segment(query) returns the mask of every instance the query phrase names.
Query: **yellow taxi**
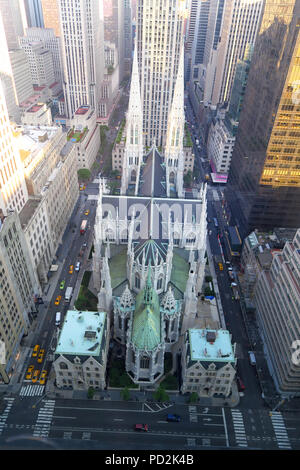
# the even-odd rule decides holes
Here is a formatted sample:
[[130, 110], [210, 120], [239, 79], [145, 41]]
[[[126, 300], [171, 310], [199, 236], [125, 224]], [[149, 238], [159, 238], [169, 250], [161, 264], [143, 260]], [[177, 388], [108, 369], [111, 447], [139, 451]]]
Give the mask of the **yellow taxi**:
[[39, 378], [40, 370], [35, 370], [33, 375], [32, 380], [33, 383], [37, 382], [38, 378]]
[[84, 214], [87, 216], [88, 216], [90, 211], [88, 210], [86, 210]]
[[34, 367], [34, 365], [30, 365], [27, 370], [26, 377], [24, 377], [28, 380], [31, 380], [32, 378]]
[[70, 265], [69, 270], [69, 274], [72, 274], [74, 270], [74, 266], [72, 265]]
[[43, 356], [44, 358], [45, 351], [44, 349], [40, 349], [38, 357], [37, 362], [40, 363], [43, 361]]
[[221, 272], [223, 269], [223, 264], [222, 263], [218, 263], [218, 265]]
[[60, 294], [58, 297], [57, 295], [57, 297], [54, 303], [56, 304], [54, 305], [59, 305], [62, 297]]
[[43, 385], [44, 383], [45, 385], [47, 375], [47, 371], [45, 370], [43, 370], [40, 377], [39, 383]]
[[39, 345], [35, 345], [34, 349], [33, 350], [32, 357], [36, 357], [38, 353], [40, 347]]

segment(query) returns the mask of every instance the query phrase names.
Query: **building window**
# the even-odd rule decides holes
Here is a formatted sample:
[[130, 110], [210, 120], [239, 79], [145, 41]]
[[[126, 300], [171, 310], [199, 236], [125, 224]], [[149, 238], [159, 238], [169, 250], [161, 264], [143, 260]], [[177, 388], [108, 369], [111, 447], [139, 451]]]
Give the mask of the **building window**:
[[138, 289], [140, 289], [140, 276], [137, 274], [135, 277], [135, 287]]
[[143, 369], [149, 369], [150, 361], [149, 357], [145, 357], [145, 356], [140, 359], [140, 367]]

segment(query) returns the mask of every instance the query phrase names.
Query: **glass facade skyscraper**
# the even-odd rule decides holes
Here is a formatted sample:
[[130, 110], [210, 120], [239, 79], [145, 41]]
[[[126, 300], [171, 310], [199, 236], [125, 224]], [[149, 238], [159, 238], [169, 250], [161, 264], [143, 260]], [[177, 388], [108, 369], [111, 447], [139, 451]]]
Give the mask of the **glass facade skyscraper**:
[[277, 226], [300, 227], [300, 37], [299, 33], [300, 19], [300, 0], [288, 0], [280, 2], [273, 0], [266, 0], [263, 16], [253, 53], [234, 152], [226, 191], [233, 215], [241, 233], [245, 235], [255, 228], [269, 229]]

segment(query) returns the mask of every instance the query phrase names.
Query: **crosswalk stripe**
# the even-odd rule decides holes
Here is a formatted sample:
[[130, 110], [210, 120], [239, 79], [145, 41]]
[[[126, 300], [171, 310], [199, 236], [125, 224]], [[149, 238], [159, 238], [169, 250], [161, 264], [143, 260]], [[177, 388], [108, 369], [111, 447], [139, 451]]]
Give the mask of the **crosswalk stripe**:
[[282, 415], [281, 412], [272, 413], [271, 420], [279, 449], [280, 448], [290, 449], [292, 448], [289, 439], [284, 420]]
[[42, 385], [25, 385], [27, 386], [22, 386], [22, 388], [20, 390], [19, 395], [25, 397], [34, 396], [38, 396], [43, 394], [44, 388], [46, 386]]

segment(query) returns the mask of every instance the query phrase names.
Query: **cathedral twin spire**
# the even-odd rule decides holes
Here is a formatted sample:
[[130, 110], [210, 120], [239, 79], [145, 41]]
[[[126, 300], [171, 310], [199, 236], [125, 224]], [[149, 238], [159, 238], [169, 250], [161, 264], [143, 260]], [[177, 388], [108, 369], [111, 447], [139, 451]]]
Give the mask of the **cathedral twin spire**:
[[124, 165], [122, 175], [121, 194], [126, 194], [126, 192], [130, 183], [134, 184], [134, 194], [137, 195], [138, 191], [140, 172], [141, 165], [143, 160], [143, 153], [144, 149], [143, 144], [143, 110], [140, 91], [140, 85], [137, 56], [137, 47], [135, 44], [131, 81], [129, 102], [128, 111], [126, 117], [126, 139], [124, 159]]
[[[121, 194], [126, 194], [129, 185], [134, 185], [134, 195], [138, 194], [141, 167], [143, 160], [143, 154], [144, 150], [143, 141], [143, 104], [141, 98], [141, 93], [137, 54], [137, 45], [135, 45], [128, 111], [126, 117], [126, 139], [124, 159], [124, 165], [122, 176]], [[164, 153], [166, 169], [167, 192], [167, 196], [170, 197], [170, 180], [174, 180], [177, 192], [179, 197], [183, 197], [183, 143], [185, 119], [184, 108], [184, 47], [182, 47], [179, 58], [178, 70], [170, 112], [168, 117], [168, 121]]]

